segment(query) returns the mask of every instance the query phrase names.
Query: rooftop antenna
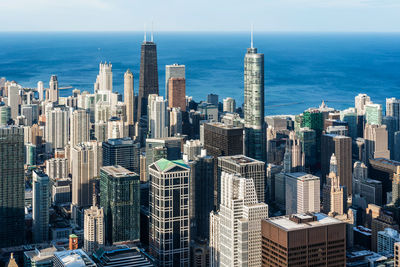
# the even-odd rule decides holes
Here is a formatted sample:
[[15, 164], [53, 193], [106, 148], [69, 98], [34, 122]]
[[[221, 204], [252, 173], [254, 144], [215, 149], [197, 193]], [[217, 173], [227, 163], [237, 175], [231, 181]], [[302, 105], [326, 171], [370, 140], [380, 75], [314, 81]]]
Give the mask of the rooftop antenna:
[[154, 24], [152, 19], [152, 23], [151, 36], [151, 42], [153, 42], [153, 36]]
[[144, 42], [146, 42], [146, 24], [144, 24]]
[[254, 27], [252, 22], [251, 27], [251, 48], [253, 48], [253, 27]]

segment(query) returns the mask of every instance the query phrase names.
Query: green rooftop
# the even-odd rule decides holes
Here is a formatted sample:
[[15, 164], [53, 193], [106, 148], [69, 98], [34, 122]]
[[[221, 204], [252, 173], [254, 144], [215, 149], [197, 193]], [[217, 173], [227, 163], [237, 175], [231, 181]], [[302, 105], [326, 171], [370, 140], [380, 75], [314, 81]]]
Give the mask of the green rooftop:
[[169, 168], [173, 166], [173, 165], [177, 165], [181, 166], [185, 168], [189, 168], [189, 166], [185, 164], [183, 160], [172, 160], [172, 161], [162, 158], [155, 163], [160, 170], [163, 171], [164, 171]]

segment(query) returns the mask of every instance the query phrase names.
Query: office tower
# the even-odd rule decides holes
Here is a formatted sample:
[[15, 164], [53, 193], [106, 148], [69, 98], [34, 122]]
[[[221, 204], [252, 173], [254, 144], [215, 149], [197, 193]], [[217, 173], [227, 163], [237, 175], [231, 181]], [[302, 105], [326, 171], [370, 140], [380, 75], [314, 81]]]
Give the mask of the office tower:
[[330, 162], [330, 171], [326, 183], [323, 187], [323, 212], [331, 216], [334, 215], [342, 215], [346, 212], [347, 194], [345, 189], [340, 183], [338, 173], [338, 162], [335, 154], [332, 154]]
[[364, 108], [365, 108], [365, 115], [366, 123], [373, 125], [381, 125], [382, 123], [382, 106], [379, 104], [375, 104], [369, 103], [371, 104], [366, 104]]
[[100, 168], [102, 165], [102, 149], [100, 143], [92, 142], [88, 142], [79, 144], [71, 149], [71, 158], [72, 180], [72, 205], [79, 207], [87, 207], [92, 205], [93, 185], [94, 179], [99, 176]]
[[[265, 189], [266, 196], [266, 203], [276, 202], [275, 201], [276, 197], [276, 193], [275, 189], [277, 181], [276, 177], [282, 170], [282, 166], [280, 166], [272, 164], [268, 164], [266, 168], [266, 191]], [[284, 201], [282, 206], [286, 206], [285, 205]], [[283, 195], [283, 193], [280, 194]]]
[[105, 228], [105, 239], [108, 244], [125, 241], [134, 241], [139, 240], [140, 230], [140, 186], [139, 175], [126, 169], [118, 165], [113, 166], [105, 166], [101, 168], [100, 175], [100, 206], [104, 208]]
[[126, 122], [117, 117], [111, 117], [107, 123], [107, 138], [109, 139], [113, 139], [124, 138], [129, 136], [129, 127]]
[[50, 79], [48, 93], [48, 99], [46, 96], [46, 98], [48, 101], [58, 103], [59, 97], [59, 91], [58, 80], [56, 75], [52, 75]]
[[190, 266], [195, 267], [206, 267], [210, 266], [210, 249], [209, 249], [207, 240], [202, 240], [196, 242], [192, 241], [191, 244], [191, 259]]
[[390, 152], [388, 149], [388, 133], [385, 125], [381, 125], [371, 124], [367, 123], [365, 127], [364, 133], [365, 145], [366, 160], [379, 158], [383, 158], [390, 159]]
[[113, 83], [112, 68], [112, 64], [107, 62], [103, 63], [101, 62], [99, 65], [99, 74], [97, 75], [96, 82], [94, 86], [94, 90], [95, 92], [100, 91], [109, 91], [111, 92], [113, 88]]
[[148, 101], [148, 118], [149, 130], [148, 134], [149, 138], [161, 138], [168, 137], [169, 133], [169, 121], [167, 109], [167, 101], [161, 96], [154, 94], [150, 94]]
[[273, 217], [262, 221], [262, 267], [268, 267], [305, 266], [346, 266], [346, 223], [321, 213], [315, 213], [313, 214], [297, 214], [278, 217]]
[[247, 52], [244, 59], [244, 108], [245, 130], [245, 156], [259, 160], [265, 160], [265, 141], [264, 105], [264, 54], [257, 53], [257, 48], [253, 48], [253, 40], [251, 43], [251, 47], [247, 49]]
[[95, 123], [95, 139], [99, 142], [104, 142], [108, 140], [108, 123], [103, 121], [99, 121]]
[[306, 173], [298, 172], [296, 173], [285, 173], [285, 183], [286, 205], [286, 214], [291, 215], [289, 214], [312, 212], [320, 212], [320, 178], [316, 176]]
[[5, 247], [21, 245], [24, 241], [24, 157], [23, 128], [5, 126], [0, 128], [0, 213], [0, 225], [2, 226], [0, 230], [0, 247]]
[[218, 121], [218, 106], [211, 104], [207, 102], [201, 102], [197, 107], [197, 111], [200, 112], [201, 115], [203, 115], [205, 120], [214, 121]]
[[46, 173], [50, 178], [54, 180], [68, 177], [68, 167], [69, 163], [67, 158], [51, 158], [46, 161]]
[[87, 110], [77, 109], [79, 110], [74, 110], [72, 113], [70, 127], [71, 132], [70, 135], [70, 143], [71, 147], [73, 147], [79, 144], [84, 142], [88, 142], [90, 139], [90, 116]]
[[61, 178], [51, 182], [53, 183], [51, 191], [52, 197], [52, 203], [55, 205], [70, 203], [71, 203], [71, 191], [72, 179], [70, 178]]
[[92, 252], [96, 251], [105, 244], [104, 216], [103, 208], [96, 205], [96, 196], [94, 193], [93, 198], [93, 205], [88, 209], [84, 210], [84, 249], [88, 252]]
[[357, 198], [360, 197], [365, 199], [365, 203], [370, 203], [378, 205], [382, 205], [382, 198], [383, 194], [382, 187], [382, 182], [368, 178], [368, 170], [367, 166], [363, 163], [359, 161], [354, 163], [353, 180], [353, 186], [352, 190], [353, 198], [353, 206], [359, 207], [361, 203], [357, 203]]
[[7, 98], [8, 100], [8, 105], [11, 109], [11, 117], [13, 120], [17, 120], [16, 119], [19, 114], [19, 98], [20, 100], [19, 92], [22, 88], [21, 86], [14, 82], [13, 82], [9, 84], [7, 88], [8, 94]]
[[38, 121], [38, 105], [34, 104], [26, 104], [21, 106], [21, 116], [25, 117], [24, 125], [31, 126], [34, 124], [36, 124]]
[[46, 142], [50, 144], [52, 149], [63, 149], [68, 144], [69, 138], [70, 112], [68, 108], [58, 107], [47, 110], [46, 108], [46, 117], [45, 138]]
[[357, 137], [357, 112], [355, 108], [349, 108], [340, 112], [340, 120], [346, 122], [347, 122], [348, 128], [348, 132], [350, 137], [354, 139], [358, 138]]
[[161, 159], [149, 166], [150, 198], [150, 219], [149, 226], [150, 232], [149, 236], [150, 240], [150, 252], [154, 258], [158, 266], [189, 266], [189, 244], [190, 236], [189, 213], [189, 180], [190, 168], [181, 160], [170, 161], [166, 159]]
[[36, 165], [37, 149], [38, 148], [34, 145], [30, 143], [26, 143], [25, 148], [25, 164], [31, 166]]
[[218, 107], [218, 103], [219, 103], [218, 99], [218, 95], [214, 94], [210, 93], [212, 94], [208, 94], [207, 97], [207, 103], [211, 104]]
[[206, 149], [209, 154], [215, 157], [224, 156], [235, 155], [239, 155], [243, 154], [243, 128], [241, 127], [228, 126], [221, 123], [204, 123], [204, 149]]
[[44, 95], [45, 97], [44, 93], [45, 95], [44, 90], [44, 85], [42, 81], [39, 81], [37, 84], [37, 91], [39, 95], [39, 99], [40, 101], [44, 101]]
[[54, 253], [53, 261], [54, 267], [63, 267], [78, 266], [91, 267], [95, 267], [97, 266], [89, 256], [81, 249], [73, 249], [75, 250], [71, 250], [59, 251]]
[[396, 130], [397, 132], [400, 128], [400, 99], [397, 99], [393, 97], [394, 98], [386, 98], [386, 116], [388, 116], [396, 118]]
[[318, 168], [317, 167], [320, 162], [321, 156], [321, 139], [322, 131], [325, 129], [324, 124], [326, 118], [328, 114], [319, 108], [320, 109], [313, 108], [311, 108], [303, 112], [303, 116], [302, 120], [301, 127], [310, 129], [315, 131], [315, 162], [316, 166], [312, 166], [312, 169]]
[[49, 233], [49, 219], [50, 197], [50, 179], [46, 174], [39, 170], [35, 170], [32, 174], [32, 186], [33, 190], [32, 211], [33, 227], [32, 225], [33, 241], [35, 243], [40, 243], [48, 241]]
[[126, 123], [127, 123], [126, 105], [124, 102], [118, 101], [117, 104], [112, 106], [111, 109], [111, 115], [112, 117], [116, 117], [120, 120]]
[[392, 214], [387, 214], [383, 211], [381, 207], [379, 207], [379, 214], [376, 218], [372, 218], [371, 225], [372, 234], [371, 239], [371, 250], [377, 252], [378, 246], [378, 232], [383, 231], [387, 228], [390, 228], [399, 231], [399, 225], [394, 219]]
[[218, 213], [210, 212], [210, 238], [211, 260], [211, 266], [260, 266], [261, 262], [261, 220], [268, 217], [268, 206], [264, 203], [257, 202], [257, 195], [253, 179], [244, 178], [236, 174], [230, 174], [223, 172], [221, 175], [221, 188], [220, 195], [221, 203]]
[[[233, 156], [224, 156], [218, 157], [218, 177], [223, 172], [237, 174], [243, 177], [243, 178], [252, 179], [255, 187], [258, 202], [265, 202], [265, 162], [261, 161], [250, 158], [243, 155], [237, 155]], [[218, 183], [218, 188], [220, 191], [220, 183]]]
[[69, 237], [69, 245], [68, 249], [70, 250], [74, 250], [78, 249], [79, 242], [78, 237], [78, 236], [74, 234], [70, 234]]
[[392, 185], [393, 187], [392, 181], [396, 180], [395, 175], [400, 173], [399, 170], [400, 162], [395, 161], [384, 158], [379, 158], [375, 159], [369, 159], [369, 177], [376, 180], [380, 181], [382, 184], [382, 202], [384, 205], [387, 201], [386, 195], [392, 191]]
[[382, 124], [386, 126], [386, 128], [388, 136], [388, 149], [390, 152], [390, 159], [393, 159], [395, 156], [394, 142], [395, 134], [397, 127], [398, 119], [394, 117], [384, 116], [382, 119]]
[[135, 100], [134, 91], [134, 77], [129, 68], [125, 73], [124, 76], [124, 100], [126, 107], [127, 121], [128, 125], [134, 125], [134, 98]]
[[196, 159], [197, 156], [201, 154], [202, 148], [202, 144], [199, 142], [201, 141], [197, 139], [195, 140], [187, 140], [185, 144], [183, 146], [183, 153], [184, 157], [186, 155], [188, 161], [192, 161]]
[[172, 65], [166, 65], [165, 74], [166, 79], [165, 80], [165, 99], [170, 100], [169, 97], [169, 84], [170, 78], [181, 78], [185, 79], [185, 65], [174, 64]]
[[110, 139], [102, 144], [103, 150], [103, 166], [108, 166], [119, 165], [131, 171], [136, 173], [140, 173], [140, 144], [135, 142], [131, 138], [125, 137], [127, 138], [115, 139]]
[[186, 111], [186, 85], [185, 78], [177, 78], [173, 77], [175, 78], [170, 78], [168, 82], [169, 83], [168, 88], [169, 92], [167, 101], [168, 99], [169, 106], [170, 108], [175, 107], [179, 107], [182, 111]]
[[236, 103], [234, 99], [230, 97], [228, 97], [223, 100], [223, 111], [225, 112], [234, 113], [236, 110]]
[[191, 171], [190, 176], [190, 217], [192, 230], [190, 235], [191, 239], [197, 241], [209, 239], [209, 225], [210, 213], [214, 207], [214, 158], [207, 155], [205, 150], [202, 150], [201, 154], [195, 156], [195, 158], [187, 163], [190, 167]]
[[169, 121], [170, 125], [169, 126], [170, 130], [169, 135], [171, 136], [175, 136], [181, 134], [182, 134], [182, 113], [180, 109], [181, 108], [171, 108], [169, 112]]
[[297, 134], [301, 144], [303, 153], [304, 153], [304, 166], [306, 169], [310, 169], [314, 166], [315, 166], [317, 162], [316, 145], [316, 133], [314, 130], [307, 128], [301, 128]]
[[361, 94], [361, 93], [355, 97], [355, 107], [358, 115], [364, 115], [365, 113], [365, 106], [366, 104], [370, 104], [372, 103], [369, 96], [365, 94]]
[[346, 136], [327, 134], [323, 134], [321, 140], [321, 174], [323, 178], [322, 181], [324, 182], [328, 174], [329, 174], [330, 162], [332, 154], [336, 154], [339, 180], [340, 185], [347, 187], [347, 194], [350, 195], [352, 191], [352, 139]]
[[400, 237], [398, 231], [395, 230], [390, 228], [386, 228], [382, 231], [379, 231], [377, 235], [377, 251], [378, 253], [387, 254], [394, 254], [394, 250], [395, 244], [396, 242], [400, 242]]
[[145, 39], [141, 46], [141, 58], [139, 80], [138, 111], [137, 121], [139, 121], [142, 116], [147, 115], [148, 96], [151, 94], [159, 95], [158, 76], [157, 61], [157, 57], [156, 44], [151, 40], [150, 42]]
[[4, 102], [0, 102], [0, 126], [2, 126], [7, 125], [11, 118], [11, 107], [7, 106]]

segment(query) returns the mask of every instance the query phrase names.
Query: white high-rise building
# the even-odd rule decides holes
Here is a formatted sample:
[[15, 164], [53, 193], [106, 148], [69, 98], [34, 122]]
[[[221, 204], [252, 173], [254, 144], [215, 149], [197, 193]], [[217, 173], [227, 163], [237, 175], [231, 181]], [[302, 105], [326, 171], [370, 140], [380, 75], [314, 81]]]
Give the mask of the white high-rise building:
[[182, 113], [180, 109], [181, 108], [178, 108], [172, 107], [169, 112], [170, 114], [169, 118], [170, 124], [170, 136], [174, 136], [178, 134], [182, 134]]
[[15, 121], [19, 114], [18, 109], [19, 111], [19, 102], [20, 98], [19, 96], [19, 92], [22, 88], [21, 86], [14, 82], [12, 82], [8, 84], [7, 89], [8, 95], [7, 97], [8, 101], [8, 105], [11, 109], [11, 118]]
[[128, 137], [129, 135], [129, 127], [127, 123], [123, 121], [116, 118], [117, 119], [111, 119], [107, 124], [107, 135], [108, 139], [114, 139]]
[[72, 204], [76, 206], [83, 207], [92, 205], [93, 185], [94, 178], [99, 176], [101, 165], [102, 167], [102, 150], [101, 143], [95, 142], [88, 142], [79, 144], [71, 149], [71, 157], [72, 179]]
[[84, 215], [84, 249], [88, 252], [92, 252], [96, 251], [105, 244], [105, 240], [104, 217], [104, 212], [102, 207], [96, 206], [96, 197], [94, 194], [93, 199], [93, 204], [90, 208], [85, 210]]
[[60, 108], [62, 107], [50, 108], [46, 107], [46, 117], [45, 138], [46, 142], [50, 144], [53, 149], [63, 149], [68, 144], [69, 138], [69, 132], [70, 112], [68, 108]]
[[108, 140], [108, 123], [107, 123], [103, 121], [99, 121], [95, 123], [95, 136], [97, 141], [100, 142], [104, 142]]
[[201, 152], [203, 147], [200, 141], [201, 140], [195, 139], [197, 140], [187, 140], [185, 144], [183, 146], [183, 152], [184, 156], [186, 156], [188, 161], [192, 161], [196, 159], [197, 156], [201, 155]]
[[252, 179], [247, 179], [235, 174], [221, 173], [221, 189], [220, 194], [221, 201], [219, 213], [210, 212], [210, 232], [211, 266], [231, 267], [242, 266], [261, 266], [261, 220], [268, 217], [268, 208], [267, 204], [258, 202], [254, 183]]
[[37, 90], [39, 95], [39, 99], [40, 101], [44, 101], [44, 93], [45, 95], [44, 88], [44, 83], [41, 81], [40, 80], [37, 84]]
[[223, 111], [225, 112], [234, 113], [236, 109], [236, 103], [234, 99], [230, 97], [228, 97], [223, 100]]
[[100, 91], [108, 91], [112, 92], [113, 86], [113, 85], [112, 64], [110, 63], [104, 62], [106, 63], [100, 63], [99, 66], [99, 73], [96, 80], [94, 87], [95, 92]]
[[47, 99], [48, 101], [57, 103], [59, 99], [59, 91], [58, 80], [56, 75], [52, 75], [50, 79], [48, 93], [48, 97]]
[[70, 143], [71, 147], [73, 147], [80, 143], [89, 141], [90, 139], [90, 115], [87, 111], [82, 109], [77, 109], [79, 110], [75, 110], [72, 112], [71, 121], [71, 134], [70, 139], [71, 137]]
[[66, 158], [52, 158], [46, 161], [46, 173], [50, 178], [54, 180], [68, 177], [68, 159]]
[[286, 203], [286, 214], [290, 215], [291, 214], [311, 212], [320, 212], [320, 178], [316, 176], [309, 174], [301, 172], [294, 173], [285, 173]]
[[355, 97], [355, 107], [358, 115], [364, 115], [365, 113], [365, 106], [366, 104], [370, 104], [372, 103], [370, 98], [368, 95], [359, 93], [360, 94]]
[[127, 121], [128, 125], [134, 125], [134, 97], [135, 99], [134, 92], [134, 77], [131, 71], [129, 69], [125, 72], [124, 77], [124, 100], [126, 107], [126, 111]]
[[168, 100], [169, 87], [169, 79], [172, 78], [185, 78], [185, 65], [174, 64], [172, 65], [166, 65], [165, 76], [166, 77], [165, 84], [165, 99]]
[[32, 174], [32, 186], [33, 190], [32, 205], [32, 215], [33, 223], [32, 228], [33, 238], [33, 242], [40, 243], [48, 240], [49, 234], [49, 218], [50, 196], [50, 182], [49, 178], [46, 174], [41, 171], [35, 170]]
[[167, 101], [161, 96], [154, 94], [150, 94], [148, 100], [148, 114], [149, 134], [149, 138], [164, 138], [169, 136], [169, 121], [167, 109]]

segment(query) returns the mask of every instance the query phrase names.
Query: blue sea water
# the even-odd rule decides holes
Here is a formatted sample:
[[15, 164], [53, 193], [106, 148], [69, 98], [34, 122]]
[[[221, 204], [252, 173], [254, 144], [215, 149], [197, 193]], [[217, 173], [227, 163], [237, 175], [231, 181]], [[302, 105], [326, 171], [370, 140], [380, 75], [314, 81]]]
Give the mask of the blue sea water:
[[[354, 105], [354, 96], [360, 93], [368, 93], [374, 102], [384, 104], [386, 97], [400, 97], [400, 34], [322, 33], [256, 33], [254, 42], [259, 51], [265, 54], [265, 84], [266, 114], [297, 114], [311, 106], [318, 106], [323, 99], [330, 106], [341, 109]], [[135, 90], [137, 94], [140, 62], [140, 46], [143, 39], [143, 33], [116, 32], [112, 33], [93, 32], [50, 33], [0, 33], [0, 77], [14, 80], [27, 87], [34, 87], [40, 79], [47, 85], [51, 74], [58, 75], [60, 86], [72, 86], [78, 89], [92, 91], [100, 61], [110, 61], [113, 65], [114, 90], [123, 93], [123, 74], [129, 67], [135, 75]], [[187, 95], [193, 96], [196, 101], [205, 100], [208, 93], [217, 93], [221, 99], [229, 96], [235, 98], [238, 104], [243, 103], [243, 58], [249, 43], [249, 33], [172, 33], [163, 32], [155, 35], [158, 52], [160, 94], [164, 94], [165, 65], [177, 63], [186, 65]], [[69, 95], [72, 90], [63, 90], [61, 96]]]

